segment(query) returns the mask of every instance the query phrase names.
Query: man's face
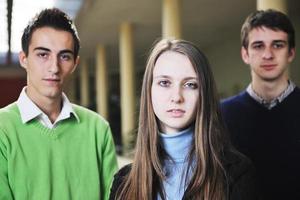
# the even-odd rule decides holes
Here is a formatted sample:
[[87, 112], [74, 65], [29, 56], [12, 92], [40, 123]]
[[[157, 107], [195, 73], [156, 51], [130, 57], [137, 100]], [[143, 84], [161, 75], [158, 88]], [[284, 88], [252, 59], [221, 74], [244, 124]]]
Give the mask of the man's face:
[[66, 31], [58, 30], [48, 27], [43, 27], [35, 30], [32, 35], [31, 41], [29, 45], [28, 56], [26, 56], [24, 52], [20, 52], [19, 59], [21, 65], [27, 72], [27, 94], [32, 100], [41, 101], [48, 99], [54, 99], [61, 98], [63, 88], [65, 81], [75, 69], [78, 63], [79, 59], [78, 57], [74, 59], [74, 47], [72, 34]]
[[295, 53], [295, 49], [289, 49], [288, 44], [288, 34], [280, 30], [276, 31], [265, 27], [259, 27], [261, 28], [256, 28], [250, 31], [248, 36], [249, 42], [247, 50], [243, 46], [241, 51], [242, 57], [245, 63], [250, 65], [251, 69], [252, 76], [252, 80], [263, 81], [274, 81], [287, 79], [287, 70], [289, 63], [291, 63], [294, 57]]

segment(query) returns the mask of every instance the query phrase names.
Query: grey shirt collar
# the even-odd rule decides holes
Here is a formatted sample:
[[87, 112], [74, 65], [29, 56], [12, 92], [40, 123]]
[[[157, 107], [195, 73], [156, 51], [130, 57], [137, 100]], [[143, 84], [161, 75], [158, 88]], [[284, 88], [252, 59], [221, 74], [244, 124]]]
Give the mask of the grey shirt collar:
[[277, 105], [283, 101], [288, 95], [292, 93], [296, 86], [292, 81], [288, 81], [288, 85], [286, 89], [277, 97], [271, 100], [272, 101], [267, 101], [257, 94], [253, 89], [251, 84], [249, 84], [246, 90], [251, 97], [259, 103], [265, 107], [270, 110]]

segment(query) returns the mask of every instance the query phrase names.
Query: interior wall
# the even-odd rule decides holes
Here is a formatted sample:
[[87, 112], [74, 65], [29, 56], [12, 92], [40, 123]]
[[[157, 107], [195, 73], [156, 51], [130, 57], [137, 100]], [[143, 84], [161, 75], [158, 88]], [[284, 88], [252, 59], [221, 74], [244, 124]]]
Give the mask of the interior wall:
[[218, 91], [221, 98], [227, 97], [236, 94], [247, 87], [250, 81], [250, 76], [249, 67], [244, 64], [240, 56], [240, 46], [239, 37], [237, 34], [236, 38], [229, 38], [222, 43], [215, 44], [213, 47], [206, 50], [208, 58], [212, 67], [215, 78], [217, 85]]
[[24, 77], [20, 77], [10, 78], [11, 77], [6, 78], [0, 77], [0, 86], [1, 84], [0, 90], [0, 94], [2, 94], [1, 98], [0, 99], [0, 108], [4, 107], [9, 104], [17, 100], [22, 89], [26, 84], [26, 80]]

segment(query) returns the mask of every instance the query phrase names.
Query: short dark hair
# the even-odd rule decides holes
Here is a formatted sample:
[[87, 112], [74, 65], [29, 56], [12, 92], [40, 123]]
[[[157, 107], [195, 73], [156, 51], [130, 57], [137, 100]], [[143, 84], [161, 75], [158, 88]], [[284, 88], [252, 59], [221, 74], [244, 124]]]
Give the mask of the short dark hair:
[[269, 9], [267, 10], [259, 10], [252, 13], [247, 17], [242, 27], [241, 32], [241, 42], [243, 47], [247, 49], [249, 44], [249, 32], [255, 28], [265, 27], [273, 30], [277, 31], [279, 30], [284, 32], [287, 33], [288, 37], [288, 41], [289, 49], [290, 50], [295, 47], [295, 31], [293, 26], [289, 18], [283, 13], [279, 11], [273, 9]]
[[33, 33], [36, 29], [44, 27], [51, 27], [55, 29], [60, 30], [66, 31], [72, 34], [73, 38], [74, 46], [74, 58], [75, 60], [78, 55], [80, 47], [80, 40], [75, 26], [74, 23], [67, 14], [56, 8], [52, 8], [50, 9], [45, 9], [43, 10], [39, 13], [29, 22], [27, 26], [24, 30], [22, 37], [22, 49], [25, 53], [27, 57], [28, 56], [29, 46], [32, 36]]

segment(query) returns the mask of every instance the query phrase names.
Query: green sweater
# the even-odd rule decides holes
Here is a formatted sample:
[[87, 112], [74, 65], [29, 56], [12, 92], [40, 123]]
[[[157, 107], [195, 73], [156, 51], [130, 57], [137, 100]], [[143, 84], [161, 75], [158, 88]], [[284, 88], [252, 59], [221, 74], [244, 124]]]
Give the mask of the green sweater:
[[58, 123], [57, 127], [53, 129], [49, 129], [45, 127], [36, 120], [32, 120], [25, 124], [22, 123], [20, 114], [16, 102], [0, 110], [0, 200], [91, 200], [108, 199], [109, 191], [114, 174], [117, 169], [115, 150], [110, 128], [107, 122], [97, 114], [82, 107], [73, 105], [74, 110], [79, 118], [79, 122], [74, 116]]

